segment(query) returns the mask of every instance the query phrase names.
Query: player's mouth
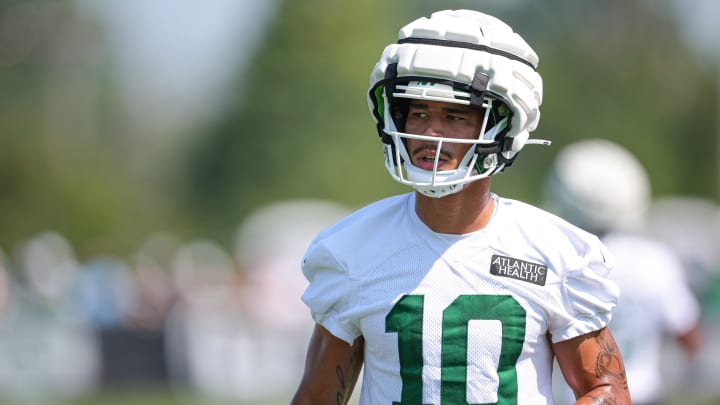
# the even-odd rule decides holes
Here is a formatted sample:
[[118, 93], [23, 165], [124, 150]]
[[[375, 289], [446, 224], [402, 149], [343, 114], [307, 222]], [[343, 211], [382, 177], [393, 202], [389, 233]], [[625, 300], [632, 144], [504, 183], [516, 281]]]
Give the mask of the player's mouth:
[[[414, 165], [422, 169], [429, 171], [433, 171], [437, 153], [436, 147], [433, 145], [425, 145], [417, 148], [412, 153]], [[451, 158], [450, 153], [442, 149], [438, 158], [437, 170], [441, 170]]]

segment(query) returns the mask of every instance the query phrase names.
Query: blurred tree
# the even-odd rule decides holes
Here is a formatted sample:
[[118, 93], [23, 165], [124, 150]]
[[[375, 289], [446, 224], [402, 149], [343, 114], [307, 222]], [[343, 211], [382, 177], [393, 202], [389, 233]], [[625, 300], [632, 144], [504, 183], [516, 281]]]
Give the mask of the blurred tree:
[[581, 138], [597, 137], [610, 139], [626, 146], [646, 165], [651, 175], [655, 194], [681, 193], [716, 198], [718, 194], [715, 178], [717, 161], [716, 148], [718, 129], [714, 116], [718, 107], [717, 80], [713, 68], [704, 64], [681, 40], [674, 22], [657, 3], [640, 0], [630, 1], [593, 1], [551, 8], [566, 13], [556, 18], [580, 23], [571, 25], [555, 24], [550, 35], [542, 37], [541, 52], [541, 72], [544, 76], [546, 93], [541, 124], [536, 136], [550, 138], [556, 143], [547, 158], [552, 158], [560, 146]]
[[0, 156], [0, 246], [10, 249], [35, 233], [48, 229], [59, 231], [80, 247], [99, 244], [102, 239], [106, 253], [122, 253], [136, 246], [138, 237], [162, 222], [172, 210], [167, 201], [163, 201], [162, 194], [131, 177], [124, 134], [115, 126], [117, 106], [114, 101], [112, 84], [103, 73], [107, 71], [102, 54], [102, 29], [78, 12], [71, 1], [16, 1], [2, 0], [0, 6]]
[[[397, 28], [412, 18], [429, 13], [438, 5], [422, 2], [389, 5], [378, 1], [325, 3], [318, 0], [300, 3], [287, 2], [235, 103], [198, 148], [191, 162], [188, 200], [210, 228], [235, 223], [226, 219], [244, 215], [249, 209], [275, 199], [292, 196], [310, 196], [336, 199], [351, 205], [359, 205], [387, 194], [407, 190], [392, 184], [382, 166], [381, 153], [365, 103], [367, 77], [383, 46], [395, 38]], [[618, 141], [636, 153], [652, 173], [655, 193], [688, 193], [714, 197], [714, 155], [717, 129], [713, 114], [718, 103], [716, 80], [679, 39], [673, 23], [660, 7], [648, 1], [595, 0], [577, 4], [556, 0], [541, 2], [523, 2], [517, 7], [494, 6], [490, 11], [509, 22], [535, 47], [541, 57], [539, 70], [545, 79], [545, 97], [540, 127], [533, 136], [553, 140], [554, 147], [528, 147], [512, 168], [495, 181], [497, 191], [507, 196], [539, 202], [542, 180], [557, 149], [565, 144], [581, 138], [600, 137]], [[468, 2], [445, 2], [442, 7], [469, 7]]]
[[[192, 236], [207, 236], [228, 244], [241, 219], [260, 205], [287, 197], [332, 198], [353, 207], [408, 189], [394, 183], [384, 171], [381, 145], [367, 111], [366, 96], [369, 74], [383, 47], [396, 38], [398, 28], [413, 18], [428, 14], [440, 4], [429, 0], [379, 1], [285, 1], [249, 72], [238, 78], [224, 114], [208, 128], [198, 128], [187, 149], [182, 169], [165, 167], [149, 173], [133, 152], [139, 148], [119, 104], [112, 79], [112, 60], [104, 54], [103, 27], [81, 14], [70, 0], [0, 0], [0, 245], [7, 250], [31, 234], [50, 227], [64, 234], [82, 251], [99, 239], [116, 252], [129, 252], [149, 232], [166, 228]], [[645, 0], [589, 0], [584, 2], [511, 0], [486, 0], [481, 8], [507, 21], [537, 49], [546, 88], [540, 126], [533, 136], [553, 140], [552, 148], [529, 146], [511, 169], [494, 180], [497, 193], [538, 203], [543, 178], [557, 150], [565, 144], [581, 138], [604, 137], [626, 145], [648, 167], [656, 194], [684, 193], [717, 199], [717, 191], [718, 87], [717, 66], [708, 66], [682, 42], [662, 3]], [[476, 1], [443, 1], [442, 8], [479, 7]]]
[[355, 205], [367, 202], [398, 189], [384, 172], [382, 150], [367, 110], [366, 94], [370, 71], [382, 48], [395, 35], [399, 21], [406, 20], [396, 4], [378, 0], [359, 2], [346, 0], [329, 3], [323, 0], [310, 0], [302, 2], [286, 2], [248, 78], [242, 82], [237, 98], [224, 117], [199, 144], [189, 167], [188, 200], [196, 216], [203, 218], [207, 228], [218, 230], [226, 236], [233, 232], [240, 218], [251, 210], [274, 200], [292, 197], [328, 198]]

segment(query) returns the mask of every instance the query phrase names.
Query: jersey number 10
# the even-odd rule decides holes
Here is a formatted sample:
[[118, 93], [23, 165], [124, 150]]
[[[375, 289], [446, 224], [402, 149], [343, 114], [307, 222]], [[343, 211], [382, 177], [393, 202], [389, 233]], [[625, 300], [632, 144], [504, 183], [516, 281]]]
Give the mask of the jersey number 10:
[[[461, 295], [443, 310], [442, 323], [441, 381], [441, 404], [467, 404], [468, 325], [470, 320], [499, 320], [502, 326], [502, 340], [497, 372], [499, 384], [496, 404], [509, 405], [517, 405], [517, 372], [515, 366], [522, 349], [525, 332], [525, 309], [510, 295]], [[393, 405], [422, 405], [422, 393], [423, 343], [422, 345], [424, 295], [405, 295], [395, 305], [386, 317], [385, 332], [398, 334], [398, 346], [402, 389], [400, 402], [393, 401]]]

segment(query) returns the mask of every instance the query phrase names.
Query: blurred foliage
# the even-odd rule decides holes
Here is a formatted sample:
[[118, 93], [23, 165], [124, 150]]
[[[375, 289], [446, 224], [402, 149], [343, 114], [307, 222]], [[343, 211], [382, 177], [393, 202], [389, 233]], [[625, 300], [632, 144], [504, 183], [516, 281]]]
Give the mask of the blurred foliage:
[[[85, 256], [101, 252], [122, 254], [137, 246], [144, 235], [157, 227], [170, 226], [182, 229], [185, 216], [175, 215], [172, 202], [177, 197], [165, 192], [167, 188], [146, 182], [136, 171], [131, 138], [117, 122], [122, 121], [121, 107], [116, 99], [116, 89], [105, 73], [112, 68], [101, 63], [102, 32], [99, 26], [75, 9], [70, 1], [16, 1], [2, 0], [0, 6], [0, 157], [0, 247], [8, 251], [35, 233], [48, 229], [58, 230], [69, 238]], [[88, 83], [92, 84], [91, 91], [75, 91]]]
[[[85, 256], [100, 250], [123, 254], [135, 249], [145, 235], [156, 230], [171, 230], [185, 237], [208, 236], [228, 245], [239, 222], [254, 209], [277, 199], [300, 197], [329, 198], [356, 207], [391, 194], [409, 190], [393, 183], [383, 167], [381, 146], [367, 109], [366, 96], [369, 75], [384, 46], [395, 40], [399, 26], [438, 7], [441, 2], [426, 0], [380, 1], [284, 1], [250, 69], [238, 80], [220, 117], [206, 127], [199, 128], [164, 169], [150, 171], [137, 157], [131, 125], [126, 124], [115, 83], [107, 75], [113, 68], [102, 56], [102, 27], [77, 11], [69, 1], [0, 1], [0, 163], [0, 246], [7, 250], [38, 231], [52, 227], [67, 236]], [[494, 188], [500, 195], [540, 203], [544, 174], [561, 146], [582, 138], [601, 137], [617, 141], [635, 152], [650, 172], [655, 194], [689, 194], [716, 199], [718, 192], [718, 67], [706, 64], [683, 44], [673, 21], [656, 2], [641, 0], [596, 0], [580, 2], [546, 1], [443, 1], [442, 8], [477, 7], [494, 14], [510, 23], [538, 51], [545, 89], [540, 126], [533, 136], [553, 140], [553, 147], [528, 146], [512, 168], [494, 180]], [[62, 118], [75, 99], [63, 100], [63, 89], [79, 75], [96, 83], [87, 111], [74, 109], [72, 117], [86, 117], [87, 122], [68, 124]], [[64, 60], [68, 48], [75, 59]]]
[[[185, 188], [211, 198], [195, 199], [197, 212], [215, 212], [218, 225], [229, 212], [241, 214], [271, 199], [298, 196], [332, 198], [354, 206], [403, 189], [391, 184], [382, 164], [382, 153], [365, 102], [369, 73], [383, 47], [395, 39], [398, 27], [417, 16], [426, 15], [437, 5], [429, 0], [401, 10], [397, 3], [339, 1], [330, 6], [323, 2], [287, 2], [250, 75], [249, 85], [199, 149], [190, 173], [194, 186]], [[529, 146], [515, 165], [494, 182], [499, 193], [539, 203], [543, 176], [556, 152], [565, 144], [585, 137], [603, 137], [622, 143], [638, 155], [651, 173], [655, 194], [688, 193], [715, 198], [717, 123], [717, 77], [711, 69], [706, 69], [681, 41], [670, 19], [647, 2], [595, 1], [573, 6], [561, 1], [527, 2], [521, 8], [497, 7], [499, 14], [525, 36], [541, 55], [540, 71], [546, 81], [542, 121], [534, 136], [553, 140], [552, 148]], [[449, 2], [443, 7], [465, 7], [471, 2]]]
[[[396, 35], [397, 5], [379, 0], [360, 2], [346, 0], [329, 3], [323, 0], [310, 0], [301, 2], [286, 2], [257, 59], [235, 102], [230, 104], [226, 116], [201, 141], [188, 165], [189, 195], [185, 199], [199, 215], [207, 219], [212, 227], [234, 226], [234, 221], [227, 223], [226, 215], [236, 220], [248, 211], [272, 200], [295, 197], [330, 198], [355, 205], [367, 202], [392, 191], [395, 186], [386, 174], [374, 127], [367, 113], [366, 89], [371, 69], [388, 39]], [[192, 198], [198, 192], [203, 198]]]
[[673, 193], [699, 195], [711, 198], [717, 198], [718, 109], [718, 67], [704, 65], [681, 41], [672, 21], [650, 2], [597, 1], [587, 5], [565, 8], [565, 12], [585, 12], [592, 17], [582, 21], [581, 29], [576, 26], [552, 36], [539, 46], [543, 55], [541, 72], [545, 81], [546, 97], [543, 106], [543, 120], [536, 136], [551, 138], [555, 143], [549, 157], [553, 156], [562, 146], [579, 138], [606, 138], [624, 145], [637, 155], [649, 171], [655, 196]]

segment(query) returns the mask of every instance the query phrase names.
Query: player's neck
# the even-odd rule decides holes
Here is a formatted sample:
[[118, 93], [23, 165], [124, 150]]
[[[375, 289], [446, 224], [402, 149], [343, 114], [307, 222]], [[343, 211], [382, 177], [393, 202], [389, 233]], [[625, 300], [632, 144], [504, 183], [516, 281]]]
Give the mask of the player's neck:
[[468, 183], [460, 192], [440, 198], [431, 198], [416, 192], [416, 203], [415, 210], [420, 219], [435, 232], [449, 234], [465, 234], [482, 229], [488, 224], [492, 216], [495, 204], [490, 193], [490, 178]]

